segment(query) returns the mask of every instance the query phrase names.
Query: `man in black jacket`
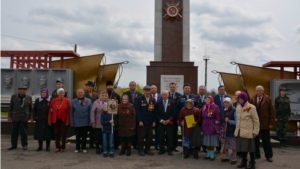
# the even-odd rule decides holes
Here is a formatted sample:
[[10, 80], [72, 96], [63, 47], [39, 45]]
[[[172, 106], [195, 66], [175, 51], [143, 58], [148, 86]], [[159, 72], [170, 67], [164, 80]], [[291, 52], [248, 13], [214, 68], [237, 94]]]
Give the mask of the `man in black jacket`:
[[27, 88], [26, 86], [22, 86], [18, 88], [18, 94], [15, 94], [11, 96], [11, 100], [9, 105], [8, 120], [10, 122], [12, 122], [11, 139], [11, 147], [7, 150], [12, 150], [17, 148], [17, 144], [19, 135], [19, 131], [21, 135], [21, 143], [23, 147], [23, 150], [27, 150], [27, 144], [28, 146], [27, 140], [27, 136], [28, 120], [31, 119], [31, 123], [33, 120], [31, 115], [32, 111], [32, 97], [26, 94]]
[[155, 111], [157, 115], [158, 126], [159, 134], [159, 144], [160, 150], [158, 154], [161, 155], [165, 153], [165, 134], [166, 132], [167, 144], [167, 150], [169, 155], [172, 156], [173, 144], [173, 139], [172, 141], [173, 136], [173, 132], [174, 122], [173, 123], [174, 116], [176, 112], [176, 105], [174, 101], [169, 99], [168, 100], [169, 94], [170, 93], [166, 90], [165, 89], [162, 93], [162, 100], [156, 103], [155, 110]]

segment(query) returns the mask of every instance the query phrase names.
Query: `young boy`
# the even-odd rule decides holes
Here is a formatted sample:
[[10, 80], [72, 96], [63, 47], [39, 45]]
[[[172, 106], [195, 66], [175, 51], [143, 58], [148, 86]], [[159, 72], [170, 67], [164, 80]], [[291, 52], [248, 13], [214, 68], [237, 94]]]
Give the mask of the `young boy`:
[[109, 147], [110, 154], [109, 152], [110, 159], [114, 157], [114, 135], [112, 129], [113, 128], [114, 130], [114, 125], [118, 124], [117, 123], [116, 115], [113, 115], [113, 119], [112, 120], [112, 115], [107, 113], [108, 110], [107, 103], [104, 103], [103, 112], [101, 115], [101, 123], [103, 127], [102, 135], [103, 141], [103, 157], [108, 157], [108, 145]]

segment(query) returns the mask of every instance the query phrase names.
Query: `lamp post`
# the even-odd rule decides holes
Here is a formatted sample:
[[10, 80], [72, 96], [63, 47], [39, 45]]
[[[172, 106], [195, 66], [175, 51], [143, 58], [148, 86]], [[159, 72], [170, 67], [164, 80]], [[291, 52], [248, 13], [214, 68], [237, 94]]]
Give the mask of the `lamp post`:
[[205, 49], [205, 55], [203, 56], [203, 60], [205, 60], [205, 87], [207, 87], [207, 63], [210, 57], [210, 56], [206, 54], [206, 47]]

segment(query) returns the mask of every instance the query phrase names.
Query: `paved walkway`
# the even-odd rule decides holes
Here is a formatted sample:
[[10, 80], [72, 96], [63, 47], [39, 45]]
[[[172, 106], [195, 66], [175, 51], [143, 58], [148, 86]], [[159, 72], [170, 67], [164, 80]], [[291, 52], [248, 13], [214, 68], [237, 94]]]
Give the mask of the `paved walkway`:
[[[105, 158], [101, 155], [96, 155], [94, 149], [89, 149], [87, 154], [80, 153], [76, 154], [74, 152], [75, 148], [75, 144], [73, 143], [67, 145], [66, 152], [62, 153], [54, 153], [54, 141], [51, 142], [51, 152], [42, 151], [40, 152], [36, 152], [37, 145], [37, 141], [33, 140], [33, 136], [29, 136], [29, 143], [27, 151], [23, 151], [20, 144], [18, 149], [10, 151], [6, 151], [10, 146], [10, 135], [1, 135], [1, 169], [17, 169], [21, 168], [34, 169], [60, 169], [64, 168], [73, 169], [91, 169], [95, 168], [99, 169], [146, 169], [150, 168], [157, 169], [179, 169], [183, 168], [190, 169], [208, 169], [212, 168], [215, 169], [219, 168], [226, 169], [232, 169], [236, 168], [236, 165], [231, 165], [228, 163], [219, 164], [219, 154], [214, 162], [212, 162], [201, 159], [206, 155], [204, 153], [200, 153], [200, 159], [196, 160], [191, 157], [189, 159], [181, 160], [181, 153], [176, 153], [171, 157], [166, 154], [162, 155], [157, 155], [157, 151], [153, 150], [156, 154], [153, 156], [148, 156], [142, 157], [138, 155], [136, 150], [133, 150], [132, 155], [128, 157], [126, 156], [118, 156], [119, 150], [115, 151], [115, 158]], [[285, 149], [275, 148], [273, 149], [274, 153], [274, 162], [272, 163], [267, 162], [264, 158], [257, 160], [257, 169], [300, 169], [300, 147], [290, 147]]]

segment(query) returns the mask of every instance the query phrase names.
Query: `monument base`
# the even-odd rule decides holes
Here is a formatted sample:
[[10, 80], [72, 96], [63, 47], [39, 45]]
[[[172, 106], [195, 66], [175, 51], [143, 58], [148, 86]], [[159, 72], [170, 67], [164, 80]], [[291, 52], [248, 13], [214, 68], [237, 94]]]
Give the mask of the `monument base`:
[[166, 62], [154, 61], [150, 61], [150, 65], [148, 66], [147, 67], [147, 85], [156, 85], [159, 93], [160, 91], [161, 93], [161, 75], [183, 75], [184, 77], [184, 83], [190, 83], [191, 87], [191, 92], [196, 95], [198, 90], [197, 91], [198, 85], [198, 66], [194, 66], [194, 62]]

